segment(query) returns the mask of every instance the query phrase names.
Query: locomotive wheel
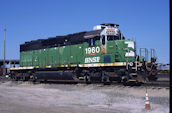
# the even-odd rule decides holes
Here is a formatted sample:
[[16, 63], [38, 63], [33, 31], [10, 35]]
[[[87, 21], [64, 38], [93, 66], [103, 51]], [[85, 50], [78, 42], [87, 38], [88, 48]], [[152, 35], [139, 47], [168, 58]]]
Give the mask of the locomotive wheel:
[[123, 76], [122, 79], [122, 84], [125, 86], [134, 86], [135, 82], [133, 81], [129, 81], [129, 78], [127, 76]]
[[91, 81], [90, 77], [87, 73], [84, 78], [86, 79], [84, 79], [86, 84], [90, 84], [91, 82]]
[[133, 81], [125, 80], [127, 81], [123, 81], [123, 85], [126, 86], [141, 86], [142, 82], [134, 81]]
[[33, 82], [37, 82], [37, 77], [33, 76], [30, 76], [30, 80]]
[[134, 86], [135, 82], [125, 81], [123, 83], [124, 86]]
[[120, 77], [117, 81], [117, 83], [121, 83], [122, 81], [122, 79]]
[[20, 78], [21, 81], [24, 81], [24, 77], [22, 75]]
[[14, 74], [13, 76], [12, 74], [11, 78], [14, 82], [15, 79]]
[[124, 86], [127, 86], [127, 81], [124, 81], [122, 82]]
[[27, 80], [26, 76], [25, 76], [21, 77], [22, 82], [23, 81], [26, 81]]
[[20, 80], [18, 78], [18, 77], [15, 76], [14, 79], [16, 81]]
[[33, 79], [33, 82], [37, 82], [37, 78], [35, 76]]
[[105, 75], [107, 76], [102, 76], [102, 81], [104, 85], [110, 85], [110, 83], [109, 76]]
[[74, 81], [79, 81], [79, 79], [78, 79], [76, 74], [74, 72], [72, 76], [72, 77]]

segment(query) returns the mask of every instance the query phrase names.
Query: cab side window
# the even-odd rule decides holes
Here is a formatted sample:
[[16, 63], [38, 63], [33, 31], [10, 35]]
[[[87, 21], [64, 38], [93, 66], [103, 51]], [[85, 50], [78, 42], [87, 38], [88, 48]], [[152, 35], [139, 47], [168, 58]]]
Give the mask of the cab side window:
[[109, 36], [108, 35], [107, 40], [110, 41], [114, 40], [114, 36]]
[[92, 44], [92, 40], [90, 39], [89, 39], [88, 40], [89, 48]]
[[120, 40], [120, 37], [118, 36], [108, 36], [107, 39], [109, 41], [116, 40]]
[[105, 45], [105, 36], [102, 36], [102, 44]]
[[95, 46], [95, 43], [96, 39], [94, 37], [92, 40], [93, 43], [92, 46]]
[[96, 42], [95, 38], [92, 38], [88, 39], [89, 48], [91, 46], [95, 46], [95, 40]]

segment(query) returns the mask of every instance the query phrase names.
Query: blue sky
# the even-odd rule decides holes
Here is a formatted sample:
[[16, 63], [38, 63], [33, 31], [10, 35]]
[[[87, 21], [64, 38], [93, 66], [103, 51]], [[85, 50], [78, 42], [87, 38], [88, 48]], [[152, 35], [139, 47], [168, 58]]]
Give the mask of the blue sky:
[[93, 26], [103, 23], [116, 23], [120, 25], [120, 29], [124, 35], [128, 39], [132, 39], [136, 40], [137, 48], [155, 48], [158, 59], [158, 62], [165, 63], [169, 63], [169, 25], [169, 0], [0, 0], [0, 59], [4, 58], [3, 57], [3, 39], [4, 35], [3, 30], [5, 24], [7, 28], [7, 39], [6, 43], [7, 47], [6, 59], [19, 59], [19, 45], [27, 41], [39, 39], [44, 39], [55, 36], [60, 35], [64, 35], [77, 32], [86, 31], [92, 30]]

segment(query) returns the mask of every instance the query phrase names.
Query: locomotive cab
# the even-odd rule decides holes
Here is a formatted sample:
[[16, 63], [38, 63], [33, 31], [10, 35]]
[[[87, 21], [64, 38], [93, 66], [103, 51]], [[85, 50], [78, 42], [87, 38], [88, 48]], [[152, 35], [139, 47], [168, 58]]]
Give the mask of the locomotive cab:
[[[106, 80], [107, 81], [111, 81], [122, 78], [122, 76], [125, 76], [129, 66], [127, 65], [134, 66], [135, 60], [135, 42], [130, 40], [125, 40], [125, 38], [119, 29], [119, 25], [115, 24], [100, 24], [102, 25], [98, 25], [93, 28], [93, 31], [86, 33], [85, 38], [88, 39], [88, 48], [85, 48], [86, 52], [85, 57], [85, 64], [88, 64], [89, 67], [93, 67], [95, 66], [100, 67], [104, 67], [104, 69], [106, 72], [107, 73], [102, 75], [105, 76]], [[128, 77], [127, 75], [128, 78], [134, 77], [132, 76]], [[124, 73], [122, 74], [116, 74], [118, 73]], [[137, 77], [133, 78], [136, 79], [136, 78]], [[120, 71], [122, 70], [123, 72]]]
[[[100, 24], [102, 25], [98, 25], [93, 28], [93, 31], [90, 31], [85, 34], [84, 38], [88, 40], [87, 44], [89, 45], [85, 47], [85, 63], [107, 63], [124, 62], [122, 63], [129, 62], [134, 62], [135, 60], [135, 45], [134, 41], [129, 40], [125, 40], [125, 38], [119, 29], [119, 25], [117, 24]], [[96, 58], [97, 59], [98, 56], [100, 60], [97, 60], [94, 62], [88, 62], [87, 58], [88, 59], [92, 59]]]

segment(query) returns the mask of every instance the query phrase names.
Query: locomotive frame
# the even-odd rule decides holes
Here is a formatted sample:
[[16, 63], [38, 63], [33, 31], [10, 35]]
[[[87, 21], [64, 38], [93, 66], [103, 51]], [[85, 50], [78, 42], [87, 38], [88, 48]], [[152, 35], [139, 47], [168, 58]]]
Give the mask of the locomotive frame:
[[[125, 40], [125, 38], [121, 32], [118, 28], [119, 25], [115, 24], [102, 24], [98, 26], [95, 26], [93, 31], [83, 32], [68, 35], [64, 36], [58, 36], [46, 39], [41, 39], [25, 43], [20, 45], [20, 67], [10, 68], [10, 75], [12, 79], [19, 80], [34, 80], [32, 81], [41, 80], [45, 81], [50, 80], [64, 80], [85, 81], [86, 83], [90, 83], [95, 81], [102, 82], [105, 84], [109, 84], [114, 81], [122, 82], [125, 86], [130, 83], [135, 84], [139, 84], [146, 80], [156, 80], [157, 78], [156, 76], [157, 72], [155, 62], [157, 57], [151, 56], [150, 62], [145, 61], [145, 59], [136, 55], [136, 51], [135, 42], [131, 40]], [[152, 50], [151, 53], [152, 56]]]

